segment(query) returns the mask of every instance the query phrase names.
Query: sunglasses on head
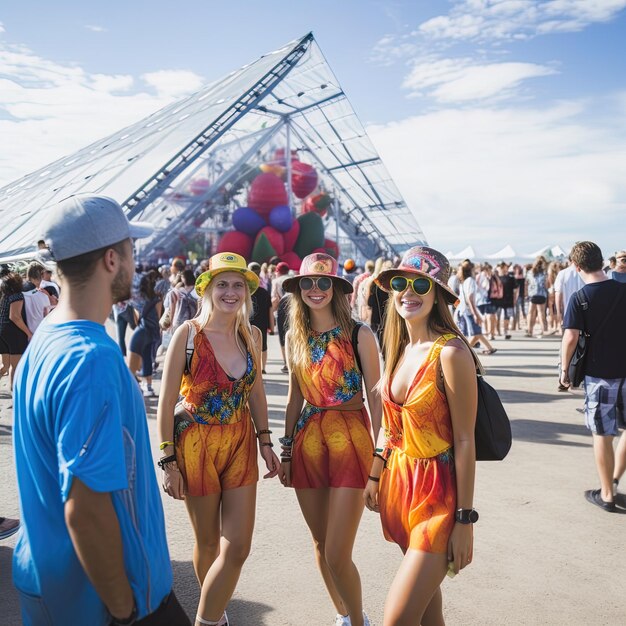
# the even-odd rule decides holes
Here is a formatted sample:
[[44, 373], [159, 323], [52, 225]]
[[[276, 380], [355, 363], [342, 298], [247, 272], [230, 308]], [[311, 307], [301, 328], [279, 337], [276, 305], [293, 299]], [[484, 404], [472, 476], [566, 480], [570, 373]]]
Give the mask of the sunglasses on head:
[[302, 277], [299, 282], [300, 289], [304, 291], [308, 291], [316, 287], [321, 291], [328, 291], [332, 286], [332, 279], [328, 277], [323, 276], [321, 277], [312, 278], [310, 277]]
[[420, 296], [426, 296], [431, 290], [433, 285], [433, 281], [427, 277], [408, 278], [404, 276], [396, 276], [391, 279], [390, 284], [392, 290], [396, 292], [404, 292], [408, 287], [410, 285], [414, 293]]

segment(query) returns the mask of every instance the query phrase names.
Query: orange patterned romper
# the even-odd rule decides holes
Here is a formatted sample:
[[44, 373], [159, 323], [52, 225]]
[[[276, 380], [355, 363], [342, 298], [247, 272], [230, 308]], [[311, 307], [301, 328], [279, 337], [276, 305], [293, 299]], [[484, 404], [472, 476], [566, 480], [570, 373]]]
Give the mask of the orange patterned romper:
[[350, 410], [340, 407], [351, 401], [353, 407], [362, 393], [362, 376], [356, 365], [351, 341], [341, 336], [340, 327], [320, 333], [311, 330], [308, 341], [311, 363], [306, 369], [298, 369], [296, 374], [300, 389], [306, 401], [295, 428], [292, 455], [292, 484], [297, 489], [334, 487], [364, 489], [371, 464], [373, 446], [368, 413], [363, 406]]
[[437, 385], [438, 365], [441, 348], [456, 335], [446, 334], [435, 341], [409, 388], [404, 405], [398, 405], [391, 399], [390, 382], [383, 391], [383, 424], [390, 454], [380, 482], [379, 501], [382, 526], [385, 538], [398, 544], [403, 550], [412, 549], [435, 553], [446, 553], [450, 535], [455, 523], [456, 495], [456, 483], [453, 450], [453, 433], [447, 398]]
[[217, 360], [209, 340], [198, 327], [194, 339], [194, 350], [189, 373], [183, 375], [180, 392], [184, 398], [183, 405], [190, 414], [188, 420], [176, 415], [174, 434], [177, 463], [185, 482], [186, 494], [190, 496], [204, 496], [256, 483], [258, 479], [257, 446], [255, 430], [248, 405], [248, 399], [256, 377], [256, 370], [251, 353], [247, 353], [247, 370], [240, 379], [234, 380], [228, 376]]

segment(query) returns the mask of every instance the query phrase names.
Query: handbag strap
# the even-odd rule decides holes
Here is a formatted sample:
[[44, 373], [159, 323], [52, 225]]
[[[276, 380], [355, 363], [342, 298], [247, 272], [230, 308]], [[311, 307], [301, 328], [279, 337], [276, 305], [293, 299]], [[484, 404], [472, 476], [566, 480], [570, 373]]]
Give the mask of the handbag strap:
[[188, 332], [186, 344], [185, 354], [186, 356], [184, 373], [188, 376], [191, 372], [191, 364], [194, 352], [194, 340], [197, 330], [195, 325], [192, 321], [188, 320], [186, 323], [188, 327]]
[[364, 324], [361, 322], [355, 322], [352, 332], [351, 338], [351, 342], [354, 354], [355, 360], [358, 370], [362, 372], [362, 368], [360, 356], [358, 348], [358, 335], [360, 328]]

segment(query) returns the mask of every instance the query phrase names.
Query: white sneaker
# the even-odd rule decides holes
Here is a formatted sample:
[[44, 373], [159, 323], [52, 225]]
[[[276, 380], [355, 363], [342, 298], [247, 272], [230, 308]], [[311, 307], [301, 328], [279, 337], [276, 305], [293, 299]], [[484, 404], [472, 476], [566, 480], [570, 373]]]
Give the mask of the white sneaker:
[[335, 622], [335, 626], [351, 626], [351, 621], [349, 615], [343, 616], [341, 614], [337, 614], [336, 617]]
[[144, 398], [155, 397], [155, 393], [153, 387], [149, 385], [142, 384], [141, 389], [142, 387], [142, 391]]
[[371, 626], [370, 623], [369, 619], [364, 610], [363, 612], [363, 616], [364, 626]]

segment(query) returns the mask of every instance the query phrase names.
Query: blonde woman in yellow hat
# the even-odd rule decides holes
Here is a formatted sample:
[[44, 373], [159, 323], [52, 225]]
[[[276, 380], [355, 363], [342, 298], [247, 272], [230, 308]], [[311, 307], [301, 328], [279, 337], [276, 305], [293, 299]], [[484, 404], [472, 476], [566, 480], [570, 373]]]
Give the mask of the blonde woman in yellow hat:
[[383, 422], [365, 496], [368, 509], [380, 512], [385, 538], [398, 544], [405, 556], [389, 590], [385, 605], [384, 625], [413, 624], [443, 624], [441, 584], [449, 567], [457, 572], [471, 562], [473, 551], [473, 524], [479, 518], [473, 507], [475, 464], [474, 428], [477, 404], [476, 360], [468, 343], [453, 322], [449, 308], [458, 298], [448, 285], [450, 270], [446, 256], [431, 248], [420, 246], [407, 250], [398, 268], [383, 271], [376, 279], [378, 285], [389, 293], [384, 334], [385, 368], [380, 384], [383, 406]]
[[363, 494], [372, 460], [373, 446], [369, 415], [364, 407], [363, 380], [375, 430], [379, 429], [381, 417], [380, 397], [373, 390], [379, 379], [379, 356], [376, 338], [367, 326], [357, 326], [352, 318], [348, 296], [352, 291], [352, 284], [337, 275], [337, 261], [327, 254], [315, 253], [303, 259], [299, 276], [288, 278], [283, 284], [285, 291], [291, 293], [286, 349], [290, 375], [285, 437], [281, 438], [285, 485], [294, 487], [303, 515], [313, 537], [317, 564], [337, 613], [336, 625], [368, 626], [369, 622], [362, 610], [362, 597], [359, 573], [352, 559], [352, 548], [364, 507]]
[[[268, 424], [267, 402], [261, 378], [261, 335], [257, 328], [250, 326], [251, 295], [259, 285], [259, 278], [248, 269], [244, 258], [234, 253], [221, 253], [210, 258], [209, 269], [198, 277], [195, 288], [202, 301], [201, 311], [196, 318], [184, 324], [175, 332], [166, 356], [157, 416], [157, 425], [162, 455], [159, 465], [163, 468], [163, 488], [172, 497], [185, 500], [195, 536], [193, 564], [202, 591], [195, 624], [227, 625], [226, 607], [232, 595], [250, 548], [254, 523], [258, 474], [257, 445], [268, 471], [264, 478], [271, 478], [281, 473], [279, 460], [273, 451]], [[178, 404], [179, 394], [184, 399]]]

